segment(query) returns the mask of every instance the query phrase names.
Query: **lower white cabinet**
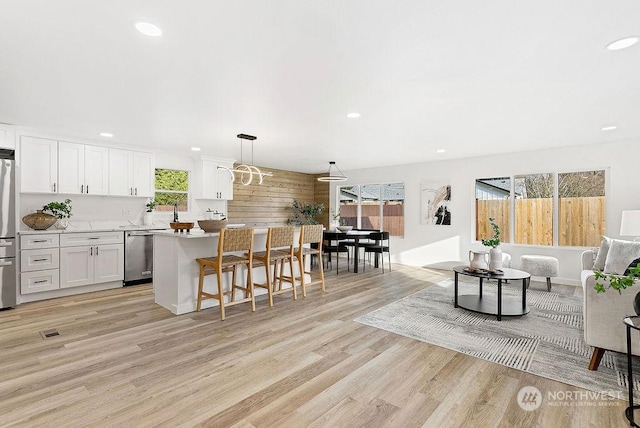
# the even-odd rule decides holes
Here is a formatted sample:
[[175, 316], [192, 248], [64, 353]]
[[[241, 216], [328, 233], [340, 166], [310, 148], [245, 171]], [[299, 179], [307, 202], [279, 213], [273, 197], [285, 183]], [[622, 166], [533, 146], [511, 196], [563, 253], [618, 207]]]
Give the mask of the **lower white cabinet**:
[[122, 281], [124, 278], [124, 244], [105, 244], [107, 245], [64, 247], [60, 248], [60, 288], [66, 288], [115, 281]]
[[21, 273], [21, 294], [28, 294], [59, 289], [59, 269], [49, 269], [47, 270], [25, 272]]
[[20, 287], [23, 295], [67, 288], [120, 281], [124, 280], [124, 232], [85, 232], [57, 234], [27, 235], [21, 236]]
[[59, 289], [59, 234], [38, 234], [36, 235], [22, 235], [20, 238], [20, 290], [23, 295]]

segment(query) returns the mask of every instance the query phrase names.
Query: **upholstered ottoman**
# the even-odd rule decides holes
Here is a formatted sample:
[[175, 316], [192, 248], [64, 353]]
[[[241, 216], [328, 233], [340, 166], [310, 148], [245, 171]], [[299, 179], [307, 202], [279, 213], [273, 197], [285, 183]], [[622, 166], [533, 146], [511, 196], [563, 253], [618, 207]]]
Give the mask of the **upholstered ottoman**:
[[557, 258], [548, 256], [532, 255], [522, 255], [520, 259], [521, 265], [520, 269], [530, 274], [531, 276], [546, 277], [547, 283], [547, 290], [551, 292], [551, 277], [557, 277], [558, 273], [559, 263]]

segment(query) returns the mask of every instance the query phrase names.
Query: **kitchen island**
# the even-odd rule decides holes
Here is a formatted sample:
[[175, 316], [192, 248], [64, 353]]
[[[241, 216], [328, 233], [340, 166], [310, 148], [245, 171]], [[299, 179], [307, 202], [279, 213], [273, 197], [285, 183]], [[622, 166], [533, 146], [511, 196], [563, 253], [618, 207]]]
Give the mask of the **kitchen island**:
[[[177, 315], [196, 311], [199, 274], [199, 265], [196, 258], [217, 256], [219, 233], [206, 233], [196, 229], [189, 233], [185, 232], [162, 231], [154, 232], [153, 260], [154, 272], [153, 288], [155, 296], [155, 302]], [[254, 252], [266, 250], [267, 228], [254, 228]], [[204, 278], [204, 291], [214, 292], [217, 288], [217, 282], [216, 275], [209, 275]], [[260, 266], [253, 269], [253, 277], [254, 283], [266, 283], [264, 266]], [[217, 306], [218, 302], [214, 299], [204, 299], [202, 303], [202, 309]], [[230, 289], [231, 281], [231, 273], [223, 274], [223, 283], [225, 287], [225, 291]], [[262, 288], [255, 288], [255, 295], [266, 294], [266, 290]], [[244, 283], [246, 268], [238, 279], [236, 283]], [[299, 275], [298, 265], [294, 263], [294, 275]], [[295, 243], [299, 238], [299, 230], [296, 230]], [[286, 282], [283, 287], [291, 287]]]

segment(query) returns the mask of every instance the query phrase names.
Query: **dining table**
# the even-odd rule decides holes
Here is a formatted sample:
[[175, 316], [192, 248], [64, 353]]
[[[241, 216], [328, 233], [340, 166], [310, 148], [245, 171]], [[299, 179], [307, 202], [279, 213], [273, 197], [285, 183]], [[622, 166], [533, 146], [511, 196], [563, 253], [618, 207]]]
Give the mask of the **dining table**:
[[354, 256], [353, 272], [358, 274], [359, 256], [359, 241], [362, 239], [368, 239], [372, 231], [356, 230], [353, 230], [346, 232], [346, 238], [354, 241]]

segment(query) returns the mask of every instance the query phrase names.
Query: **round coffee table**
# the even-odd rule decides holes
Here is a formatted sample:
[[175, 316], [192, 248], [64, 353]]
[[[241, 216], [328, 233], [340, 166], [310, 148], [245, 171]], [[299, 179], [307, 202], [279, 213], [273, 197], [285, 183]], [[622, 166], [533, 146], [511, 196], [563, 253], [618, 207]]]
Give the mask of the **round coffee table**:
[[[521, 316], [527, 314], [529, 309], [526, 303], [526, 299], [527, 283], [530, 278], [530, 274], [526, 272], [514, 269], [506, 268], [502, 269], [503, 273], [499, 275], [487, 273], [482, 273], [470, 272], [463, 270], [469, 266], [457, 266], [453, 268], [454, 272], [454, 306], [463, 308], [475, 312], [497, 316], [497, 320], [501, 321], [503, 315], [508, 316]], [[458, 295], [458, 278], [459, 274], [479, 278], [479, 290], [478, 294], [466, 295]], [[503, 299], [502, 294], [502, 290], [503, 282], [507, 280], [522, 280], [522, 298], [521, 302], [513, 299]], [[493, 296], [483, 296], [483, 279], [494, 279], [498, 281], [497, 292], [497, 298]]]

